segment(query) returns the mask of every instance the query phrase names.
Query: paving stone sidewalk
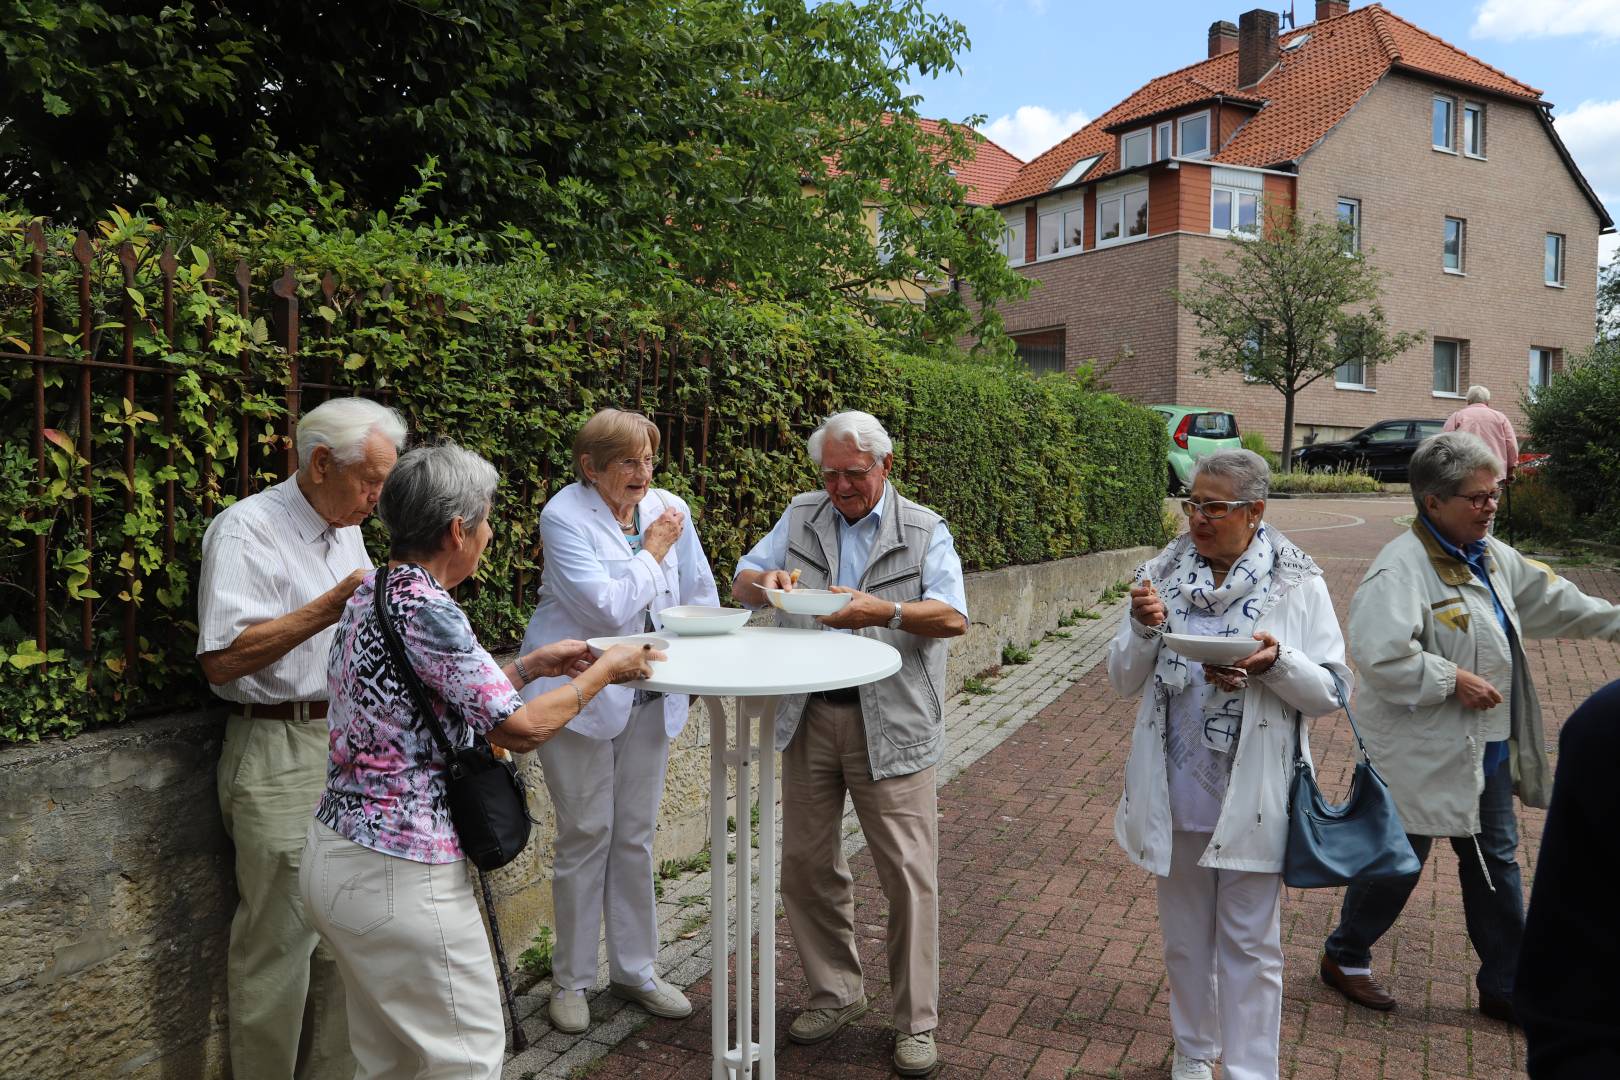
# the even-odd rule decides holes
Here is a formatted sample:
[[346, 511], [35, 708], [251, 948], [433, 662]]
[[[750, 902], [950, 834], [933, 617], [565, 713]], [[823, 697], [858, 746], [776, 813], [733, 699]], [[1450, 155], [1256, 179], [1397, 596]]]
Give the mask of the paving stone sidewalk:
[[[1151, 878], [1124, 859], [1112, 842], [1112, 819], [1136, 704], [1114, 695], [1098, 662], [1119, 616], [1117, 604], [1102, 621], [1085, 621], [1040, 646], [1030, 664], [1008, 669], [987, 697], [959, 696], [948, 712], [950, 760], [940, 776], [942, 1021], [938, 1031], [943, 1076], [1158, 1078], [1169, 1074], [1168, 1000]], [[1392, 1015], [1352, 1007], [1315, 977], [1321, 942], [1336, 919], [1339, 891], [1286, 890], [1283, 907], [1285, 966], [1282, 1075], [1299, 1079], [1523, 1077], [1524, 1042], [1517, 1031], [1474, 1010], [1473, 958], [1464, 927], [1455, 858], [1447, 845], [1436, 845], [1423, 881], [1397, 926], [1374, 953], [1378, 971], [1402, 1004]], [[660, 967], [688, 989], [697, 1011], [684, 1022], [661, 1021], [603, 995], [592, 1004], [597, 1025], [582, 1039], [552, 1034], [544, 1018], [544, 982], [520, 1009], [536, 1047], [509, 1061], [505, 1077], [710, 1077], [707, 927], [696, 933], [690, 917], [706, 908], [707, 875], [697, 875], [667, 892], [661, 907], [666, 945]], [[819, 1047], [795, 1047], [782, 1034], [805, 1001], [802, 975], [785, 920], [778, 920], [777, 1075], [784, 1078], [885, 1077], [892, 1045], [883, 943], [886, 903], [856, 832], [850, 836], [860, 950], [873, 1009], [860, 1022]], [[1399, 500], [1273, 505], [1268, 516], [1321, 561], [1341, 619], [1370, 556], [1398, 530]], [[1559, 719], [1620, 670], [1620, 649], [1602, 642], [1532, 642], [1528, 651], [1555, 748]], [[1323, 786], [1332, 798], [1343, 796], [1354, 762], [1348, 725], [1341, 717], [1316, 721], [1311, 739]], [[1620, 573], [1577, 568], [1569, 576], [1590, 593], [1620, 600]], [[1543, 815], [1520, 807], [1521, 861], [1529, 880]]]

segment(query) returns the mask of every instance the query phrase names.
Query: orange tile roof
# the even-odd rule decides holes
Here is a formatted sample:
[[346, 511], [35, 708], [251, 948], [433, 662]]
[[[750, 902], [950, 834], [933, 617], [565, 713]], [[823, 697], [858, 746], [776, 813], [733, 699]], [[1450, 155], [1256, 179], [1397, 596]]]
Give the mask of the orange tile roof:
[[[972, 206], [992, 206], [1016, 176], [1025, 163], [993, 141], [967, 129], [966, 134], [976, 146], [974, 156], [967, 161], [953, 163], [957, 180], [968, 190], [967, 202]], [[918, 122], [924, 131], [937, 135], [942, 134], [940, 121], [924, 118]]]
[[1473, 87], [1486, 92], [1533, 102], [1540, 101], [1541, 91], [1511, 77], [1374, 3], [1282, 35], [1283, 44], [1307, 36], [1302, 46], [1283, 52], [1278, 65], [1253, 87], [1238, 88], [1238, 53], [1233, 51], [1201, 61], [1152, 80], [1080, 130], [1025, 165], [996, 201], [1002, 205], [1042, 195], [1078, 161], [1093, 154], [1103, 157], [1089, 173], [1094, 179], [1118, 171], [1117, 139], [1107, 129], [1114, 125], [1219, 96], [1247, 104], [1263, 100], [1263, 106], [1211, 159], [1217, 162], [1264, 168], [1296, 160], [1323, 138], [1372, 86], [1394, 67]]

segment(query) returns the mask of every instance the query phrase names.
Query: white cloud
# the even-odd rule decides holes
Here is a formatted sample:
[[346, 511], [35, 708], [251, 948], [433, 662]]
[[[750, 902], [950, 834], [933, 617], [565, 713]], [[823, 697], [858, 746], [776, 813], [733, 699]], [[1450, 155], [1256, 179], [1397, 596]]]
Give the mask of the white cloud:
[[[1584, 175], [1611, 212], [1611, 217], [1620, 218], [1620, 100], [1594, 101], [1584, 101], [1567, 113], [1554, 119], [1555, 127]], [[1606, 266], [1620, 245], [1620, 237], [1612, 235], [1599, 238], [1600, 261]]]
[[1028, 161], [1081, 128], [1090, 120], [1081, 110], [1060, 115], [1040, 105], [1024, 105], [1018, 107], [1013, 113], [996, 118], [982, 128], [982, 133], [1019, 157]]
[[1607, 41], [1620, 40], [1620, 0], [1538, 0], [1530, 4], [1521, 0], [1485, 0], [1479, 6], [1471, 33], [1475, 38], [1494, 38], [1507, 41], [1533, 37], [1595, 35]]

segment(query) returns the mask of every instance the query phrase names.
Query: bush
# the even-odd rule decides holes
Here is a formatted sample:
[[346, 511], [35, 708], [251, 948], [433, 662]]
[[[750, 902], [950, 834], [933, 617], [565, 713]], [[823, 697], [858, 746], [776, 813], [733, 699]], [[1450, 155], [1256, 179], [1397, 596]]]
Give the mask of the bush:
[[1264, 458], [1273, 473], [1279, 473], [1281, 469], [1281, 456], [1269, 448], [1263, 434], [1253, 431], [1242, 433], [1241, 440], [1242, 447], [1258, 454]]
[[[1620, 342], [1605, 339], [1581, 356], [1572, 359], [1566, 370], [1521, 404], [1529, 420], [1529, 433], [1536, 450], [1551, 455], [1539, 471], [1548, 488], [1556, 492], [1571, 518], [1571, 528], [1592, 539], [1615, 538], [1617, 515], [1620, 511], [1620, 425]], [[1518, 500], [1521, 492], [1516, 488], [1513, 497]]]
[[1272, 492], [1281, 494], [1304, 493], [1375, 493], [1381, 490], [1379, 481], [1367, 474], [1353, 471], [1346, 467], [1308, 471], [1300, 470], [1285, 474], [1277, 473], [1272, 474], [1270, 487]]
[[[0, 477], [0, 741], [32, 739], [210, 700], [195, 663], [195, 578], [207, 513], [276, 478], [286, 463], [282, 429], [289, 358], [259, 306], [239, 315], [233, 290], [209, 281], [211, 251], [219, 268], [243, 258], [253, 298], [291, 266], [300, 298], [304, 409], [322, 400], [314, 383], [387, 390], [418, 436], [449, 435], [498, 464], [497, 527], [479, 575], [459, 592], [482, 642], [497, 648], [522, 636], [539, 578], [538, 514], [546, 499], [571, 480], [569, 442], [586, 415], [609, 404], [650, 413], [665, 434], [657, 483], [686, 497], [718, 578], [727, 582], [738, 557], [770, 528], [792, 495], [819, 484], [803, 442], [827, 412], [858, 406], [879, 415], [896, 438], [896, 486], [944, 514], [969, 571], [1151, 542], [1158, 538], [1166, 432], [1155, 414], [1098, 390], [1087, 374], [1035, 378], [1008, 366], [897, 355], [854, 313], [828, 314], [674, 285], [658, 296], [632, 296], [594, 277], [561, 271], [531, 247], [498, 261], [455, 226], [349, 216], [318, 195], [310, 207], [279, 206], [263, 220], [243, 221], [217, 211], [170, 211], [165, 225], [120, 212], [101, 224], [93, 258], [93, 355], [121, 361], [126, 321], [136, 362], [176, 372], [173, 438], [159, 416], [164, 378], [144, 374], [128, 403], [119, 370], [93, 371], [89, 462], [78, 457], [78, 376], [72, 366], [46, 365], [45, 481], [35, 481], [31, 363], [9, 361], [2, 371]], [[0, 347], [31, 351], [33, 298], [24, 218], [0, 215]], [[49, 231], [44, 267], [47, 355], [80, 356], [77, 268], [67, 230]], [[179, 253], [173, 334], [164, 333], [158, 253], [171, 242]], [[34, 648], [33, 599], [42, 586], [48, 597], [47, 653]], [[35, 534], [49, 537], [46, 581], [34, 580]], [[94, 505], [95, 538], [88, 543], [78, 509], [86, 493]], [[117, 253], [127, 243], [135, 282], [126, 293]], [[373, 555], [383, 553], [385, 536], [374, 517], [366, 529]], [[124, 612], [134, 607], [133, 657], [124, 650]], [[134, 477], [123, 468], [126, 432], [134, 442]], [[88, 649], [81, 641], [81, 612], [94, 612]], [[165, 546], [165, 514], [174, 518], [173, 556]]]
[[1583, 529], [1570, 498], [1541, 469], [1519, 472], [1499, 512], [1495, 532], [1498, 536], [1511, 535], [1514, 546], [1559, 547], [1578, 537], [1589, 538]]

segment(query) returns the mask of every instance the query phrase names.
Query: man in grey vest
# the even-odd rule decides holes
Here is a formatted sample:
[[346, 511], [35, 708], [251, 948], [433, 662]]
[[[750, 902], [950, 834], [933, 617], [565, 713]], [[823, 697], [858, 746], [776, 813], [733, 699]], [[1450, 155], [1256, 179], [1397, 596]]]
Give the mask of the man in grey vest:
[[851, 798], [889, 904], [887, 955], [894, 1005], [895, 1069], [901, 1076], [923, 1076], [938, 1064], [933, 1035], [939, 1017], [936, 765], [942, 752], [947, 639], [965, 633], [968, 623], [961, 565], [949, 530], [940, 515], [899, 495], [887, 480], [893, 461], [891, 439], [875, 416], [853, 411], [831, 415], [809, 439], [808, 452], [821, 471], [825, 490], [796, 496], [769, 534], [738, 563], [732, 594], [742, 604], [761, 606], [764, 588], [791, 588], [796, 570], [799, 586], [853, 593], [853, 600], [835, 615], [813, 618], [778, 613], [778, 624], [861, 634], [895, 645], [904, 660], [896, 675], [861, 687], [786, 698], [778, 709], [776, 749], [783, 753], [783, 839], [781, 896], [810, 989], [809, 1006], [790, 1026], [789, 1037], [799, 1043], [819, 1043], [867, 1012], [855, 939], [852, 879], [841, 849], [841, 822], [846, 792]]

